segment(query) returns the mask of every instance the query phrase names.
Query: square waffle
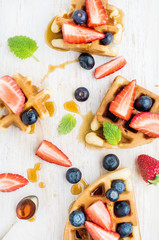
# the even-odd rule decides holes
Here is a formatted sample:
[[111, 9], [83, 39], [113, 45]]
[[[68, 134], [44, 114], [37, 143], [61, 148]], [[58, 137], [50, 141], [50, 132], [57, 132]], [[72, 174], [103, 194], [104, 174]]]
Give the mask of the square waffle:
[[[114, 57], [118, 55], [118, 49], [117, 47], [113, 45], [109, 45], [105, 46], [100, 44], [100, 40], [97, 40], [90, 43], [78, 44], [69, 44], [64, 42], [62, 38], [57, 38], [59, 39], [53, 39], [51, 43], [54, 49], [55, 48], [66, 50], [70, 50], [82, 52], [87, 52], [93, 54], [101, 55], [106, 56], [110, 56]], [[122, 23], [118, 23], [117, 18], [119, 18], [120, 14], [118, 9], [114, 6], [109, 4], [107, 0], [102, 0], [103, 5], [106, 10], [108, 17], [109, 21], [107, 25], [100, 26], [93, 28], [96, 30], [105, 33], [110, 31], [113, 35], [113, 43], [118, 44], [121, 42], [122, 38], [123, 27]], [[85, 10], [85, 0], [72, 0], [71, 3], [70, 13], [67, 14], [67, 12], [63, 12], [55, 18], [53, 22], [51, 27], [51, 31], [58, 34], [61, 32], [62, 28], [62, 23], [65, 22], [73, 22], [73, 20], [72, 16], [74, 12], [75, 11], [80, 9]]]
[[[130, 119], [128, 122], [124, 120], [117, 117], [111, 113], [110, 113], [108, 109], [110, 104], [118, 93], [127, 85], [129, 84], [129, 81], [124, 78], [120, 76], [117, 76], [113, 82], [110, 88], [104, 98], [99, 108], [96, 113], [94, 118], [91, 124], [91, 129], [93, 132], [87, 134], [86, 137], [86, 142], [92, 145], [109, 148], [131, 148], [142, 145], [152, 142], [155, 138], [151, 138], [140, 132], [133, 129], [128, 126]], [[103, 124], [103, 122], [109, 122], [113, 123], [119, 127], [122, 133], [122, 138], [118, 145], [111, 145], [104, 140], [104, 138], [98, 135], [97, 130], [100, 129]], [[136, 88], [135, 99], [136, 99], [142, 95], [146, 95], [152, 98], [153, 102], [153, 104], [150, 110], [150, 112], [157, 113], [159, 110], [159, 96], [147, 90], [142, 87], [137, 85]], [[141, 112], [133, 108], [132, 117], [136, 115]]]
[[[120, 240], [141, 240], [138, 218], [136, 208], [135, 198], [132, 180], [131, 177], [131, 172], [128, 168], [124, 168], [109, 173], [103, 176], [98, 179], [92, 184], [88, 186], [78, 198], [73, 205], [71, 209], [71, 212], [75, 210], [78, 210], [85, 211], [90, 205], [98, 200], [102, 200], [106, 205], [111, 215], [113, 224], [113, 231], [116, 231], [117, 225], [120, 223], [126, 222], [130, 222], [133, 226], [133, 230], [130, 236], [129, 236], [125, 238], [120, 238]], [[124, 217], [116, 217], [114, 213], [114, 204], [116, 204], [110, 201], [110, 200], [106, 198], [105, 193], [107, 190], [111, 188], [111, 183], [115, 180], [123, 180], [126, 186], [126, 190], [122, 194], [121, 193], [118, 201], [125, 201], [129, 202], [130, 206], [130, 214]], [[84, 225], [80, 227], [75, 227], [70, 224], [69, 219], [68, 219], [65, 227], [64, 236], [64, 240], [79, 240], [77, 239], [86, 240], [90, 240], [92, 239], [86, 229]], [[102, 191], [100, 190], [98, 189], [102, 189]]]
[[36, 110], [39, 116], [39, 118], [43, 119], [49, 116], [49, 112], [47, 108], [47, 104], [46, 101], [51, 97], [51, 93], [48, 89], [44, 89], [39, 91], [39, 88], [33, 85], [32, 84], [32, 80], [27, 77], [25, 77], [18, 73], [19, 74], [14, 75], [13, 78], [19, 86], [23, 92], [26, 98], [26, 101], [23, 109], [21, 113], [20, 114], [16, 114], [12, 112], [10, 108], [8, 108], [1, 100], [0, 103], [0, 110], [1, 110], [5, 107], [8, 113], [5, 115], [1, 115], [0, 118], [0, 128], [5, 129], [9, 128], [12, 124], [16, 126], [21, 130], [24, 132], [30, 133], [31, 129], [31, 126], [27, 125], [24, 124], [21, 119], [21, 114], [28, 109], [32, 108]]

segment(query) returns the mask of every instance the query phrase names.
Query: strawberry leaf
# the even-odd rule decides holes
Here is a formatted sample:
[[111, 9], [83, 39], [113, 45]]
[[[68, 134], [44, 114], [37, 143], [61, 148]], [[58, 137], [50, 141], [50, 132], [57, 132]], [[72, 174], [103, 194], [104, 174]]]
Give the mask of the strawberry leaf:
[[61, 121], [58, 128], [58, 131], [60, 135], [64, 135], [70, 133], [76, 125], [76, 119], [72, 114], [68, 114], [64, 116]]
[[155, 185], [156, 187], [159, 182], [159, 174], [157, 174], [154, 180], [148, 180], [149, 183]]
[[117, 145], [118, 143], [121, 139], [121, 131], [115, 124], [111, 123], [104, 122], [103, 125], [103, 134], [105, 138], [108, 142], [109, 143], [112, 145]]

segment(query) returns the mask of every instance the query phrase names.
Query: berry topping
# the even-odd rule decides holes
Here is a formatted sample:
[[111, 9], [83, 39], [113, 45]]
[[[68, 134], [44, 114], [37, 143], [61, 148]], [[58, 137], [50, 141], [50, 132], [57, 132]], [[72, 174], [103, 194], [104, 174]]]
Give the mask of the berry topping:
[[133, 227], [131, 223], [127, 222], [123, 223], [121, 223], [117, 225], [117, 230], [116, 228], [117, 233], [119, 233], [121, 238], [124, 238], [128, 236], [132, 233], [133, 229]]
[[89, 92], [85, 87], [81, 87], [77, 89], [76, 90], [74, 94], [77, 101], [83, 102], [87, 100], [89, 96]]
[[125, 183], [121, 180], [115, 180], [114, 182], [113, 180], [111, 187], [115, 189], [119, 192], [119, 194], [123, 193], [125, 190]]
[[148, 96], [143, 96], [145, 95], [141, 96], [135, 101], [135, 108], [140, 111], [147, 112], [151, 109], [153, 103], [152, 99]]
[[119, 192], [115, 189], [112, 188], [108, 190], [107, 189], [106, 196], [110, 201], [115, 202], [119, 199]]
[[118, 117], [125, 120], [129, 120], [131, 116], [133, 108], [135, 95], [136, 84], [136, 80], [132, 80], [123, 90], [122, 89], [119, 93], [114, 99], [111, 103], [109, 109], [109, 111]]
[[105, 35], [102, 33], [86, 27], [78, 26], [76, 24], [70, 23], [63, 23], [62, 28], [62, 30], [64, 42], [72, 44], [88, 43], [96, 40], [104, 38]]
[[117, 217], [122, 217], [127, 216], [130, 212], [130, 206], [128, 202], [124, 201], [119, 201], [115, 203], [114, 208], [114, 212]]
[[87, 22], [88, 17], [86, 12], [82, 10], [78, 10], [74, 12], [73, 15], [73, 19], [76, 24], [83, 24]]
[[36, 155], [42, 159], [48, 162], [56, 164], [63, 166], [68, 167], [72, 166], [72, 164], [68, 157], [58, 148], [50, 142], [45, 140], [43, 140], [36, 152]]
[[82, 226], [85, 222], [86, 218], [85, 220], [85, 216], [83, 212], [78, 210], [74, 211], [69, 215], [69, 220], [72, 225], [76, 227], [78, 227]]
[[106, 170], [111, 171], [112, 171], [118, 168], [119, 164], [119, 160], [117, 156], [113, 154], [109, 154], [105, 156], [103, 160], [103, 166]]
[[27, 111], [23, 112], [21, 118], [24, 124], [28, 125], [32, 125], [33, 124], [37, 121], [38, 117], [38, 112], [37, 114], [36, 110], [32, 109], [28, 109], [30, 110], [25, 110]]
[[134, 117], [133, 118], [129, 126], [134, 129], [139, 131], [150, 137], [154, 138], [158, 138], [159, 136], [159, 113], [155, 113], [147, 112], [146, 113], [142, 113], [138, 114]]
[[99, 226], [105, 229], [110, 231], [111, 229], [112, 231], [112, 226], [113, 228], [111, 217], [109, 212], [104, 203], [100, 200], [98, 200], [85, 210], [85, 211], [87, 215], [91, 220], [92, 221]]
[[19, 114], [22, 110], [24, 106], [25, 101], [25, 97], [19, 86], [17, 84], [15, 80], [9, 76], [5, 76], [1, 78], [0, 79], [0, 98], [14, 113]]
[[94, 75], [96, 79], [100, 79], [105, 77], [119, 70], [125, 66], [127, 62], [126, 61], [124, 58], [125, 57], [120, 56], [122, 57], [119, 57], [104, 64], [95, 69], [95, 71]]
[[104, 45], [108, 45], [112, 42], [113, 38], [113, 34], [109, 32], [106, 33], [104, 38], [100, 40], [100, 44]]
[[81, 67], [87, 70], [89, 70], [93, 68], [95, 64], [95, 62], [93, 56], [87, 53], [82, 53], [79, 57], [78, 59]]
[[67, 170], [66, 175], [66, 179], [67, 179], [69, 183], [74, 184], [78, 183], [81, 179], [82, 175], [81, 171], [77, 168], [69, 168], [71, 169]]

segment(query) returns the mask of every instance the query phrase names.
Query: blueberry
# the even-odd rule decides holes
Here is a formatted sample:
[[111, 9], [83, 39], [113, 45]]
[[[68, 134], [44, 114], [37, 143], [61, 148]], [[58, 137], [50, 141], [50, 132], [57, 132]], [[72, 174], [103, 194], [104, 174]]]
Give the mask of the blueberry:
[[38, 112], [37, 114], [36, 110], [32, 109], [28, 109], [30, 110], [25, 110], [27, 111], [23, 112], [21, 118], [23, 123], [27, 125], [31, 125], [35, 123], [37, 121], [38, 117]]
[[106, 33], [104, 38], [100, 40], [100, 43], [103, 45], [108, 45], [112, 42], [113, 38], [113, 37], [112, 33], [108, 32]]
[[127, 216], [130, 212], [130, 206], [128, 202], [124, 201], [119, 201], [115, 203], [114, 208], [114, 212], [117, 217], [122, 217]]
[[82, 211], [76, 210], [72, 212], [69, 216], [69, 220], [72, 225], [76, 227], [79, 227], [83, 225], [86, 219], [84, 213]]
[[121, 180], [115, 180], [114, 182], [113, 180], [111, 187], [115, 189], [119, 192], [119, 194], [123, 193], [125, 190], [125, 183]]
[[106, 196], [110, 201], [114, 202], [118, 200], [119, 198], [119, 194], [117, 190], [112, 188], [108, 190], [107, 189]]
[[121, 238], [124, 238], [128, 236], [132, 233], [133, 227], [131, 223], [127, 222], [123, 223], [121, 223], [117, 225], [117, 227], [116, 232], [119, 233]]
[[87, 70], [89, 70], [93, 68], [95, 64], [95, 62], [93, 56], [87, 53], [82, 53], [79, 57], [78, 59], [81, 66], [83, 68]]
[[76, 24], [83, 24], [87, 22], [88, 17], [86, 12], [82, 10], [78, 10], [74, 12], [73, 15], [73, 19]]
[[74, 184], [78, 183], [81, 179], [82, 175], [81, 171], [77, 168], [71, 168], [67, 170], [66, 175], [66, 179], [67, 179], [69, 183]]
[[77, 101], [78, 101], [82, 102], [87, 100], [89, 96], [89, 92], [85, 87], [81, 87], [76, 89], [74, 94]]
[[117, 156], [113, 154], [109, 154], [105, 156], [103, 160], [103, 166], [106, 170], [111, 171], [116, 170], [114, 169], [118, 168], [119, 164], [119, 160]]
[[152, 99], [148, 96], [142, 95], [144, 96], [140, 96], [135, 102], [135, 108], [140, 111], [147, 112], [151, 109], [153, 103]]

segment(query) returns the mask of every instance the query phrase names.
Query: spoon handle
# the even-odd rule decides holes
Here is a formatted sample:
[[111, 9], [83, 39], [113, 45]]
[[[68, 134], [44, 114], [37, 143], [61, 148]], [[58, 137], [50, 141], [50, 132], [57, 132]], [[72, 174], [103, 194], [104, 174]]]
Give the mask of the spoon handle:
[[14, 221], [6, 230], [0, 237], [0, 240], [1, 240], [6, 236], [13, 226], [17, 223], [18, 219], [16, 218]]

